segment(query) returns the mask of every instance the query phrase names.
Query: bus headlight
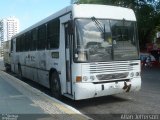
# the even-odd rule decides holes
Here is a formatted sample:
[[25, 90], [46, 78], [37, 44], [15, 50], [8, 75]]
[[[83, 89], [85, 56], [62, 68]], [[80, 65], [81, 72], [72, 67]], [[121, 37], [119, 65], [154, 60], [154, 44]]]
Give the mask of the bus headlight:
[[93, 82], [95, 79], [95, 77], [94, 76], [90, 76], [90, 78]]
[[83, 76], [83, 80], [86, 81], [88, 80], [88, 77], [87, 76]]
[[136, 76], [140, 76], [140, 72], [136, 72], [135, 74]]
[[130, 77], [133, 77], [134, 75], [134, 73], [132, 71], [130, 74]]
[[130, 73], [130, 77], [136, 77], [140, 76], [140, 72], [134, 72], [136, 73], [132, 72]]

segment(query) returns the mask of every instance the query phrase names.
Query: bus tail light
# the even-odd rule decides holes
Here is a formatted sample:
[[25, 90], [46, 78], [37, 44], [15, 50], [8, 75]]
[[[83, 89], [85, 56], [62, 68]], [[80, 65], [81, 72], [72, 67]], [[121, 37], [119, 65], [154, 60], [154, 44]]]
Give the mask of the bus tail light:
[[82, 77], [80, 76], [76, 76], [76, 82], [82, 82]]

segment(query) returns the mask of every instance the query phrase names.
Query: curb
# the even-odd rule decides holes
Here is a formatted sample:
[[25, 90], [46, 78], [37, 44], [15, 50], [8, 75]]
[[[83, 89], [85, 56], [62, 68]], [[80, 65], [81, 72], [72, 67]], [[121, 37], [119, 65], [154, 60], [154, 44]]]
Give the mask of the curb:
[[35, 88], [34, 88], [26, 83], [2, 71], [0, 71], [2, 78], [4, 79], [19, 91], [25, 95], [30, 99], [37, 105], [42, 109], [43, 109], [46, 114], [51, 114], [51, 116], [54, 116], [56, 114], [68, 115], [69, 119], [78, 120], [93, 120], [87, 116], [83, 114], [79, 111], [72, 107], [54, 98], [46, 94]]

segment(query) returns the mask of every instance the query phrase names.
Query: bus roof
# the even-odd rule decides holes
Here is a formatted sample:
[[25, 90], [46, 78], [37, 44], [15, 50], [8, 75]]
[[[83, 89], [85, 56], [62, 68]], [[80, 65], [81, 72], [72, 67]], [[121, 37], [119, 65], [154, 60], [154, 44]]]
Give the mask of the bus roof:
[[72, 14], [73, 19], [80, 18], [89, 18], [93, 17], [101, 19], [111, 19], [120, 20], [124, 19], [130, 21], [136, 21], [136, 18], [134, 13], [132, 9], [120, 7], [114, 6], [105, 5], [89, 4], [73, 4], [55, 13], [39, 22], [26, 29], [11, 38], [14, 38], [20, 35], [25, 33], [26, 32], [35, 28], [53, 19], [64, 15], [67, 13], [71, 12]]
[[121, 20], [123, 19], [131, 21], [136, 21], [136, 18], [134, 13], [132, 9], [120, 7], [115, 6], [103, 5], [87, 4], [82, 4], [78, 5], [73, 5], [73, 17], [76, 18], [90, 18], [94, 16], [95, 17], [101, 19], [112, 19]]

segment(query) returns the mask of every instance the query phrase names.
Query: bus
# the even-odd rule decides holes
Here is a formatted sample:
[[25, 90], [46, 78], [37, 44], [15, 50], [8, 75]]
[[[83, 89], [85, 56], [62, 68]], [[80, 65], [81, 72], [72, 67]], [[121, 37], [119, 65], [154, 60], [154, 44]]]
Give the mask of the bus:
[[131, 9], [113, 6], [90, 4], [73, 4], [46, 18], [39, 22], [16, 35], [11, 40], [11, 70], [20, 76], [34, 81], [50, 89], [52, 94], [56, 98], [61, 98], [61, 96], [65, 96], [74, 100], [79, 100], [103, 96], [134, 91], [139, 91], [141, 87], [141, 77], [139, 53], [139, 43], [137, 35], [136, 18], [134, 13]]

